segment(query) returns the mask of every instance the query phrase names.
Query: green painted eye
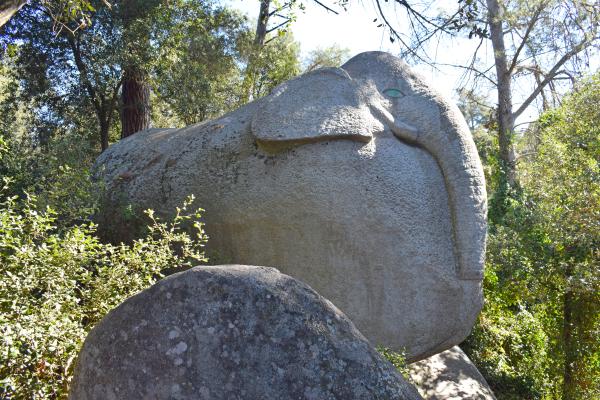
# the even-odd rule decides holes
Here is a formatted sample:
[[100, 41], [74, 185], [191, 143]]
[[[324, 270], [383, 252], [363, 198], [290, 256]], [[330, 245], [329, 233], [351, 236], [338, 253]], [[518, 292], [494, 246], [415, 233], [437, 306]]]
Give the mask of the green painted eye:
[[403, 97], [405, 95], [399, 89], [393, 88], [388, 88], [383, 91], [383, 94], [390, 97], [395, 98]]

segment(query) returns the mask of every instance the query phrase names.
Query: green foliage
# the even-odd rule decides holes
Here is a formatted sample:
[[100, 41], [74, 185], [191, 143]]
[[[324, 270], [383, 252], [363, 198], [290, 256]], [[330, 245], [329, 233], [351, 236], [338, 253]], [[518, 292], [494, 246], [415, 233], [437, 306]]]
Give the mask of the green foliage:
[[[86, 27], [73, 33], [65, 30], [56, 35], [52, 30], [53, 20], [34, 2], [25, 6], [0, 32], [0, 40], [6, 57], [1, 62], [12, 78], [7, 92], [14, 98], [4, 103], [8, 108], [23, 104], [31, 111], [26, 114], [32, 119], [28, 134], [43, 146], [56, 133], [77, 132], [98, 146], [101, 138], [116, 140], [119, 136], [120, 87], [124, 66], [135, 65], [144, 75], [153, 92], [151, 107], [158, 127], [160, 123], [179, 126], [187, 125], [220, 115], [238, 104], [241, 91], [242, 71], [247, 58], [246, 43], [251, 34], [245, 18], [213, 1], [178, 0], [166, 2], [157, 0], [116, 2], [110, 8], [101, 0], [90, 1], [95, 10], [89, 12]], [[284, 70], [288, 64], [272, 57], [269, 61], [270, 78]], [[14, 116], [15, 110], [8, 110], [3, 116]]]
[[[33, 195], [21, 200], [11, 196], [0, 205], [0, 397], [17, 399], [36, 398], [66, 398], [75, 358], [87, 333], [105, 314], [124, 300], [154, 283], [165, 271], [176, 272], [206, 261], [203, 248], [207, 238], [199, 221], [200, 210], [193, 211], [187, 210], [194, 198], [189, 198], [177, 212], [172, 222], [159, 222], [149, 210], [148, 215], [152, 222], [147, 236], [128, 245], [116, 246], [100, 243], [95, 234], [96, 227], [90, 223], [77, 225], [61, 230], [57, 229], [55, 212], [50, 208], [41, 209]], [[192, 222], [195, 229], [193, 236], [182, 229], [182, 225]]]
[[11, 121], [8, 117], [0, 126], [0, 134], [6, 149], [0, 160], [0, 176], [10, 177], [11, 182], [10, 189], [0, 193], [0, 200], [15, 195], [23, 198], [26, 192], [38, 196], [37, 202], [42, 207], [48, 206], [54, 209], [61, 226], [69, 226], [89, 219], [96, 209], [97, 197], [101, 188], [95, 187], [89, 177], [89, 167], [97, 155], [93, 140], [76, 130], [63, 131], [58, 129], [42, 144], [28, 132], [32, 127], [28, 118], [22, 117], [24, 105], [11, 96], [2, 96], [2, 90], [11, 86], [0, 83], [0, 107], [5, 107], [12, 102], [16, 102], [15, 110], [12, 116], [16, 117]]
[[177, 125], [188, 125], [221, 115], [237, 104], [239, 95], [241, 80], [241, 64], [244, 58], [241, 50], [250, 33], [245, 19], [236, 13], [224, 8], [214, 8], [207, 2], [193, 2], [180, 0], [158, 9], [152, 36], [156, 47], [156, 54], [152, 70], [152, 82], [157, 94], [155, 106], [167, 108], [173, 112], [181, 122]]
[[241, 51], [245, 58], [246, 68], [245, 75], [240, 94], [240, 104], [268, 95], [276, 86], [296, 76], [300, 73], [300, 68], [299, 55], [300, 49], [299, 45], [293, 38], [292, 33], [285, 33], [272, 38], [261, 49], [256, 49], [253, 43], [254, 38], [253, 35], [248, 35], [241, 45]]
[[295, 41], [291, 33], [280, 35], [270, 43], [261, 51], [257, 62], [258, 68], [258, 76], [254, 88], [254, 98], [262, 97], [268, 94], [278, 85], [296, 76], [300, 73], [299, 55], [300, 49], [299, 43]]
[[404, 377], [406, 379], [410, 381], [409, 369], [407, 365], [406, 358], [404, 352], [396, 352], [386, 347], [378, 346], [377, 351], [395, 367]]
[[537, 128], [529, 133], [536, 140], [524, 140], [521, 153], [527, 155], [520, 160], [521, 189], [503, 197], [504, 205], [493, 204], [497, 195], [504, 187], [496, 165], [497, 155], [495, 141], [484, 141], [485, 161], [492, 172], [489, 178], [493, 191], [490, 202], [490, 227], [484, 287], [486, 303], [477, 325], [463, 348], [481, 369], [499, 399], [590, 399], [600, 397], [600, 251], [600, 117], [600, 75], [596, 75], [583, 84], [556, 109], [541, 115]]
[[120, 65], [123, 45], [119, 26], [114, 19], [110, 9], [95, 0], [96, 12], [90, 12], [90, 22], [88, 27], [71, 33], [63, 29], [59, 35], [53, 32], [53, 19], [34, 2], [26, 5], [0, 32], [0, 42], [7, 51], [2, 61], [10, 66], [10, 74], [15, 83], [17, 89], [10, 92], [14, 100], [9, 103], [26, 107], [29, 120], [26, 134], [36, 145], [43, 146], [56, 134], [69, 132], [81, 134], [85, 139], [94, 138], [98, 145], [101, 132], [117, 134], [117, 101], [121, 75]]
[[562, 358], [567, 368], [563, 383], [563, 394], [565, 398], [578, 399], [600, 397], [600, 278], [600, 111], [597, 105], [600, 101], [600, 75], [597, 74], [580, 86], [577, 91], [566, 99], [561, 107], [542, 116], [539, 142], [533, 158], [523, 169], [523, 177], [539, 215], [538, 229], [548, 235], [548, 261], [543, 271], [553, 277], [547, 280], [556, 290], [562, 303], [563, 322], [559, 327], [560, 335], [556, 343], [556, 351]]
[[347, 48], [342, 48], [337, 45], [333, 45], [328, 47], [315, 49], [310, 52], [307, 58], [304, 62], [304, 72], [309, 72], [318, 68], [329, 67], [340, 67], [346, 60], [350, 58], [350, 50]]
[[488, 256], [484, 279], [484, 295], [486, 302], [477, 324], [467, 341], [462, 347], [475, 362], [483, 373], [499, 399], [527, 399], [542, 398], [542, 394], [551, 389], [554, 384], [549, 378], [548, 363], [553, 360], [549, 347], [548, 338], [542, 321], [547, 317], [542, 305], [534, 298], [538, 291], [544, 291], [541, 287], [532, 287], [537, 283], [532, 275], [532, 260], [526, 244], [517, 231], [498, 225], [488, 238]]
[[[91, 24], [91, 14], [96, 10], [91, 1], [83, 0], [38, 0], [39, 4], [45, 8], [45, 12], [53, 19], [54, 23], [53, 31], [57, 33], [64, 29], [73, 32], [79, 29], [82, 29]], [[106, 5], [110, 4], [108, 0], [101, 1]]]

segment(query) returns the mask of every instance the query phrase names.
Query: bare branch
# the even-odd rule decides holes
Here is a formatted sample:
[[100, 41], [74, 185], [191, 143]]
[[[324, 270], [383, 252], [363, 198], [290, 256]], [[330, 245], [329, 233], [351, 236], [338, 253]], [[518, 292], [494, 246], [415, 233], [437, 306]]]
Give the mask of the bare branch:
[[379, 0], [376, 0], [375, 3], [377, 7], [379, 13], [384, 22], [387, 26], [393, 36], [398, 39], [407, 50], [415, 57], [428, 65], [431, 65], [431, 63], [425, 60], [418, 54], [412, 49], [412, 47], [407, 44], [396, 30], [392, 26], [388, 20], [381, 7]]
[[497, 83], [486, 75], [485, 72], [480, 71], [472, 66], [467, 66], [454, 64], [444, 63], [436, 63], [437, 65], [454, 67], [457, 68], [464, 69], [474, 73], [478, 76], [483, 78], [489, 81], [492, 85], [497, 86]]
[[329, 12], [331, 12], [337, 15], [339, 14], [338, 12], [332, 9], [318, 0], [312, 0], [316, 3], [327, 10]]
[[[415, 16], [418, 22], [428, 24], [435, 28], [435, 30], [450, 34], [451, 33], [444, 28], [449, 24], [449, 22], [459, 13], [455, 13], [453, 17], [448, 19], [444, 24], [440, 25], [436, 24], [419, 12], [414, 9], [406, 0], [395, 0], [395, 2], [400, 4], [405, 7], [407, 11]], [[379, 4], [380, 0], [375, 1]]]
[[288, 25], [286, 24], [290, 23], [291, 19], [288, 19], [283, 22], [272, 28], [268, 29], [267, 29], [266, 33], [268, 34], [272, 32], [277, 30], [283, 26]]
[[288, 2], [275, 9], [269, 13], [269, 17], [277, 14], [285, 9], [290, 7], [291, 6], [291, 2]]
[[88, 77], [87, 73], [87, 69], [82, 59], [79, 44], [72, 35], [67, 35], [67, 40], [71, 48], [76, 66], [79, 72], [81, 80], [97, 112], [100, 112], [101, 108], [101, 105], [96, 92]]
[[470, 69], [469, 71], [468, 67], [462, 74], [459, 82], [463, 82], [466, 84], [468, 81], [470, 73], [471, 72], [476, 69], [475, 68], [475, 64], [479, 50], [481, 47], [485, 38], [481, 37], [479, 43], [474, 51], [468, 66]]
[[544, 80], [540, 83], [527, 99], [523, 103], [513, 114], [513, 118], [515, 119], [527, 109], [527, 108], [540, 93], [546, 85], [550, 82], [561, 72], [560, 69], [566, 62], [578, 53], [584, 50], [592, 44], [592, 40], [585, 38], [565, 54], [560, 59], [546, 75]]
[[508, 69], [508, 74], [512, 74], [513, 71], [518, 62], [518, 58], [520, 54], [528, 40], [529, 36], [538, 20], [541, 13], [544, 7], [544, 3], [542, 1], [539, 5], [532, 16], [530, 21], [524, 34], [521, 42], [514, 55], [511, 63]]

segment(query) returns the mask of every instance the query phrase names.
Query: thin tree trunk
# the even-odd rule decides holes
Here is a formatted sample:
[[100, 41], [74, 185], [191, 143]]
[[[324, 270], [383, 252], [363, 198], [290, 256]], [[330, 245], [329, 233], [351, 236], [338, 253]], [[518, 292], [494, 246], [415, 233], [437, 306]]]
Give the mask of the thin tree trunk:
[[497, 113], [500, 157], [502, 171], [510, 187], [516, 187], [516, 162], [513, 144], [514, 128], [514, 119], [512, 109], [511, 82], [511, 71], [509, 70], [504, 40], [504, 36], [502, 24], [503, 12], [499, 5], [498, 0], [486, 0], [488, 8], [488, 21], [490, 28], [490, 34], [494, 55], [497, 78], [498, 108]]
[[[542, 100], [542, 110], [545, 112], [549, 110], [550, 108], [549, 102], [547, 97], [546, 92], [543, 88], [540, 93]], [[540, 77], [540, 73], [538, 72], [534, 72], [534, 77], [538, 86], [541, 86], [542, 81]], [[549, 84], [549, 85], [552, 90], [552, 84]]]
[[249, 56], [248, 62], [244, 76], [242, 97], [240, 100], [240, 104], [244, 104], [251, 100], [257, 73], [257, 66], [256, 64], [261, 50], [264, 45], [267, 33], [267, 28], [270, 15], [270, 11], [271, 0], [261, 0], [259, 13], [255, 35], [253, 43], [253, 47]]
[[270, 0], [261, 0], [259, 15], [257, 25], [254, 42], [254, 46], [257, 48], [261, 48], [264, 44], [266, 38], [268, 19], [269, 21]]
[[87, 68], [82, 57], [79, 44], [79, 37], [67, 36], [70, 45], [72, 50], [75, 63], [79, 73], [81, 82], [87, 92], [97, 118], [98, 119], [100, 139], [101, 151], [103, 151], [107, 149], [109, 145], [109, 131], [112, 117], [112, 113], [115, 106], [115, 99], [119, 89], [120, 83], [115, 88], [113, 94], [113, 100], [109, 105], [108, 112], [106, 107], [105, 100], [102, 96], [98, 94], [87, 73]]
[[6, 24], [14, 14], [18, 12], [21, 7], [28, 1], [25, 0], [4, 0], [0, 2], [0, 27]]
[[102, 152], [108, 148], [109, 144], [109, 126], [105, 118], [99, 117], [100, 127], [101, 150]]
[[150, 111], [150, 91], [145, 72], [136, 66], [131, 65], [124, 68], [124, 72], [122, 84], [122, 128], [121, 137], [123, 138], [150, 127], [151, 120]]
[[563, 400], [573, 400], [577, 398], [577, 380], [575, 374], [575, 365], [577, 361], [576, 347], [577, 349], [576, 336], [574, 330], [574, 326], [576, 322], [574, 317], [576, 312], [575, 308], [576, 304], [576, 300], [574, 294], [568, 285], [569, 279], [572, 275], [572, 268], [570, 265], [566, 267], [565, 275], [565, 279], [567, 283], [567, 287], [563, 296], [563, 316], [562, 339], [564, 356], [563, 365]]

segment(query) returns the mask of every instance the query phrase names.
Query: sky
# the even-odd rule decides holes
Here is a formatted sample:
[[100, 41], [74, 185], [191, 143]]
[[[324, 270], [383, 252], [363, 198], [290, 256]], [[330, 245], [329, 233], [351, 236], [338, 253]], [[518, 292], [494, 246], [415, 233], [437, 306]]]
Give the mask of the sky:
[[[295, 40], [301, 44], [301, 57], [307, 57], [311, 50], [337, 45], [342, 48], [349, 48], [351, 57], [361, 52], [377, 50], [398, 54], [400, 50], [399, 42], [391, 43], [384, 29], [376, 27], [379, 22], [373, 22], [377, 15], [372, 1], [368, 0], [350, 2], [347, 11], [340, 10], [338, 15], [328, 12], [311, 1], [306, 0], [306, 12], [298, 11], [296, 20], [291, 27]], [[476, 40], [461, 39], [457, 40], [446, 40], [431, 52], [437, 55], [437, 61], [449, 64], [464, 64], [469, 58], [477, 44]], [[418, 66], [419, 72], [426, 77], [440, 90], [454, 97], [454, 92], [459, 83], [463, 71], [457, 68], [438, 66], [438, 70], [425, 66]], [[258, 15], [259, 7], [259, 0], [226, 0], [221, 3], [227, 4], [239, 10], [255, 21]], [[456, 0], [444, 0], [435, 2], [438, 7], [447, 7], [451, 9], [456, 7]], [[394, 5], [389, 5], [387, 11], [389, 15], [394, 16]], [[400, 9], [398, 14], [401, 19]]]
[[[306, 57], [312, 50], [336, 45], [349, 49], [352, 56], [361, 52], [377, 50], [386, 51], [398, 55], [401, 49], [398, 42], [391, 44], [383, 28], [378, 28], [373, 21], [377, 16], [373, 0], [355, 0], [350, 2], [347, 11], [340, 10], [339, 15], [332, 14], [310, 0], [305, 0], [306, 11], [297, 11], [297, 19], [291, 27], [295, 40], [301, 44], [301, 57]], [[479, 43], [478, 39], [456, 38], [446, 38], [438, 42], [434, 40], [428, 50], [429, 54], [436, 62], [436, 68], [420, 64], [414, 67], [424, 76], [441, 92], [457, 99], [456, 89], [465, 86], [464, 69], [446, 66], [442, 64], [468, 65], [475, 49]], [[251, 21], [256, 21], [259, 9], [259, 0], [223, 0], [222, 3], [237, 9], [246, 14]], [[534, 81], [520, 80], [513, 85], [514, 110], [533, 90]], [[402, 7], [391, 2], [384, 3], [386, 15], [398, 21], [398, 26], [409, 26], [402, 18]], [[481, 61], [488, 67], [493, 67], [493, 53], [488, 39], [484, 41], [478, 53]], [[496, 104], [496, 92], [490, 84], [480, 80], [477, 88], [479, 93], [488, 98], [490, 104]], [[538, 114], [535, 101], [516, 121], [523, 129], [527, 122], [535, 120]], [[428, 10], [429, 12], [440, 10], [455, 11], [457, 6], [456, 0], [423, 0], [431, 3], [438, 10]], [[326, 3], [332, 4], [333, 0]]]

